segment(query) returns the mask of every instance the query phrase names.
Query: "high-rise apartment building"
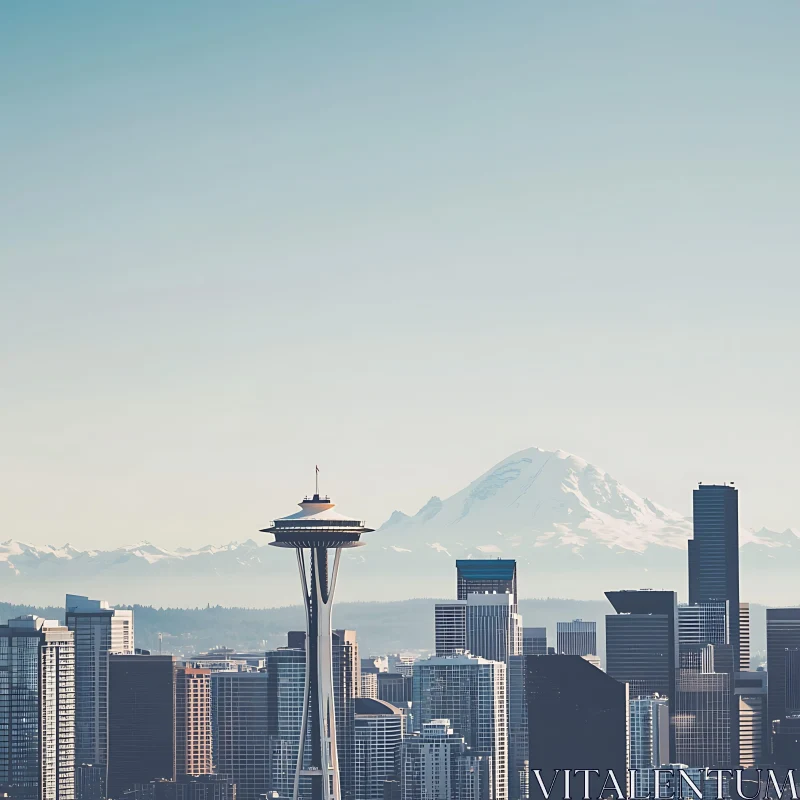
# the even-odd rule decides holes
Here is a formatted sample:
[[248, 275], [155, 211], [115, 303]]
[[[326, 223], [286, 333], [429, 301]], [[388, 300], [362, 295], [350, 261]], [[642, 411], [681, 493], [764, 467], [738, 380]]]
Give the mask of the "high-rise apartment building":
[[745, 671], [734, 674], [734, 702], [738, 705], [739, 728], [739, 756], [734, 763], [745, 768], [757, 767], [769, 761], [770, 747], [769, 737], [770, 729], [767, 709], [768, 691], [768, 674], [763, 671]]
[[547, 654], [547, 633], [545, 627], [523, 627], [523, 655], [543, 655]]
[[610, 677], [629, 684], [631, 697], [659, 695], [671, 699], [674, 695], [675, 677], [678, 660], [677, 601], [675, 591], [635, 591], [612, 591], [604, 593], [618, 614], [606, 616], [606, 671]]
[[75, 795], [74, 747], [75, 708], [74, 703], [74, 638], [72, 632], [57, 622], [30, 615], [13, 619], [0, 627], [0, 789], [13, 800], [73, 800]]
[[727, 673], [705, 673], [686, 670], [680, 670], [677, 677], [676, 696], [672, 709], [675, 732], [675, 749], [678, 761], [691, 767], [730, 768], [732, 764], [731, 711], [731, 675]]
[[368, 671], [362, 666], [361, 670], [360, 687], [359, 696], [365, 698], [378, 699], [378, 673], [377, 669]]
[[646, 797], [653, 792], [654, 784], [652, 770], [669, 762], [670, 724], [668, 699], [654, 696], [631, 698], [629, 702], [629, 770], [636, 770], [634, 784], [631, 788], [635, 797]]
[[[628, 687], [595, 667], [580, 656], [549, 655], [526, 657], [526, 684], [530, 763], [531, 769], [539, 769], [545, 787], [549, 787], [557, 771], [579, 764], [581, 769], [597, 769], [603, 777], [610, 768], [622, 781], [627, 774], [628, 750]], [[592, 775], [589, 795], [599, 797], [603, 778]], [[536, 779], [530, 778], [530, 797], [539, 800], [544, 796]], [[623, 785], [622, 790], [628, 797], [627, 787]]]
[[693, 539], [688, 542], [689, 604], [699, 604], [714, 601], [728, 601], [730, 643], [734, 651], [735, 666], [739, 664], [740, 629], [739, 620], [740, 605], [739, 592], [739, 548], [738, 491], [731, 485], [713, 485], [701, 484], [693, 493]]
[[509, 800], [526, 800], [528, 792], [529, 769], [528, 746], [528, 726], [527, 703], [525, 691], [525, 673], [526, 657], [522, 655], [513, 655], [508, 659], [507, 668], [508, 700], [508, 717], [509, 735], [508, 740], [509, 762]]
[[474, 753], [463, 737], [455, 734], [448, 719], [437, 719], [423, 723], [420, 730], [404, 739], [401, 746], [400, 768], [401, 772], [400, 794], [401, 800], [492, 800], [494, 796], [489, 793], [489, 760], [486, 756]]
[[110, 654], [109, 659], [109, 683], [108, 796], [116, 800], [136, 785], [161, 780], [174, 781], [176, 776], [175, 658], [170, 655], [150, 655], [146, 654], [124, 655]]
[[354, 794], [357, 800], [383, 800], [385, 782], [399, 780], [400, 747], [404, 733], [405, 717], [401, 710], [384, 701], [368, 698], [356, 698], [355, 703]]
[[467, 595], [466, 616], [466, 639], [467, 649], [471, 654], [487, 659], [507, 663], [509, 656], [522, 654], [522, 621], [511, 594], [483, 594], [471, 593]]
[[570, 622], [557, 622], [557, 654], [584, 656], [591, 655], [597, 655], [597, 645], [596, 622], [579, 620], [574, 620]]
[[740, 603], [739, 610], [739, 623], [740, 631], [739, 640], [738, 671], [742, 672], [751, 670], [750, 624], [750, 607], [749, 603]]
[[176, 670], [175, 706], [176, 710], [176, 774], [181, 775], [204, 775], [213, 773], [211, 715], [211, 670], [183, 666]]
[[768, 687], [768, 709], [770, 722], [779, 721], [785, 718], [788, 713], [786, 693], [786, 650], [800, 648], [800, 608], [768, 608], [766, 612], [767, 626], [767, 667], [769, 676]]
[[435, 603], [435, 651], [437, 656], [448, 656], [467, 649], [466, 638], [466, 624], [467, 604], [466, 600]]
[[482, 593], [512, 594], [514, 606], [518, 604], [516, 563], [515, 559], [460, 559], [456, 561], [457, 577], [457, 599], [466, 601], [470, 593]]
[[353, 800], [354, 796], [355, 724], [355, 703], [360, 687], [360, 660], [355, 630], [334, 630], [332, 638], [333, 690], [336, 719], [336, 732], [341, 780], [341, 791], [343, 800]]
[[431, 658], [414, 664], [413, 685], [413, 718], [415, 730], [421, 731], [423, 724], [436, 720], [448, 719], [456, 736], [461, 736], [474, 753], [490, 757], [489, 791], [492, 800], [508, 800], [508, 740], [506, 667], [504, 663], [465, 654]]
[[[278, 724], [273, 715], [276, 710], [270, 701], [270, 688], [267, 671], [249, 671], [214, 672], [211, 676], [211, 707], [213, 751], [217, 772], [231, 777], [236, 785], [236, 800], [257, 800], [271, 790], [270, 769], [272, 755], [270, 749], [271, 735], [270, 726]], [[298, 661], [305, 667], [305, 654], [300, 650]], [[294, 764], [283, 767], [293, 776]], [[300, 677], [301, 702], [304, 675]], [[289, 670], [289, 682], [293, 682], [294, 678]], [[290, 692], [287, 702], [293, 699]]]
[[108, 658], [110, 653], [132, 654], [134, 650], [134, 631], [133, 610], [112, 609], [106, 601], [92, 600], [84, 596], [67, 594], [65, 609], [66, 626], [73, 632], [75, 645], [75, 760], [78, 776], [76, 784], [78, 800], [99, 800], [103, 795], [108, 752]]

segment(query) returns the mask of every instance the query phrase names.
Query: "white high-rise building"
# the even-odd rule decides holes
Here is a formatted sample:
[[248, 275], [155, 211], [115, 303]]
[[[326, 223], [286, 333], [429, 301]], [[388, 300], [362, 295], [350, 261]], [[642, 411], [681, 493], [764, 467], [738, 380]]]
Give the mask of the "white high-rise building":
[[508, 800], [508, 734], [506, 664], [467, 654], [458, 654], [453, 656], [431, 658], [415, 663], [413, 675], [413, 693], [412, 704], [414, 729], [421, 732], [423, 724], [436, 720], [448, 719], [455, 735], [463, 738], [474, 754], [488, 756], [490, 760], [490, 768], [488, 777], [489, 795], [493, 800]]
[[75, 768], [87, 774], [78, 781], [82, 797], [102, 796], [102, 787], [87, 779], [89, 775], [101, 775], [107, 763], [108, 745], [108, 653], [129, 654], [134, 653], [134, 634], [133, 611], [112, 609], [106, 601], [92, 600], [84, 596], [67, 594], [66, 599], [66, 626], [74, 635], [75, 657]]
[[471, 654], [491, 660], [507, 663], [510, 656], [522, 654], [522, 619], [516, 608], [513, 596], [509, 593], [488, 594], [471, 593], [467, 595], [466, 616], [466, 648]]
[[378, 671], [370, 672], [364, 671], [362, 667], [362, 671], [360, 677], [360, 687], [359, 696], [365, 698], [378, 699]]
[[489, 793], [489, 760], [485, 755], [475, 754], [465, 741], [464, 737], [455, 734], [448, 719], [436, 719], [422, 724], [420, 731], [404, 739], [401, 746], [400, 770], [401, 774], [401, 800], [491, 800], [494, 796]]
[[669, 761], [669, 705], [668, 700], [657, 695], [629, 699], [629, 768], [636, 771], [633, 788], [635, 797], [646, 797], [654, 788], [652, 770]]
[[75, 675], [73, 633], [57, 622], [29, 615], [10, 620], [7, 625], [0, 626], [0, 784], [14, 786], [14, 800], [75, 800], [74, 745], [75, 706], [74, 691]]
[[388, 780], [397, 780], [399, 776], [400, 747], [405, 730], [405, 716], [401, 710], [384, 701], [368, 698], [356, 698], [355, 706], [354, 788], [356, 800], [384, 800], [384, 783]]

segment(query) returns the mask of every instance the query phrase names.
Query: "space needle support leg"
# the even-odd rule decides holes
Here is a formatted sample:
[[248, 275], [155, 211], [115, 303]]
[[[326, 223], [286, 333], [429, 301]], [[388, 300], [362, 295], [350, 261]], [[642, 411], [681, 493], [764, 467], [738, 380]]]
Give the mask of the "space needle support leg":
[[318, 611], [318, 632], [317, 665], [319, 680], [318, 701], [319, 727], [322, 740], [322, 800], [341, 800], [340, 778], [337, 752], [332, 660], [332, 629], [331, 614], [335, 584], [339, 563], [339, 548], [336, 548], [336, 555], [330, 575], [328, 574], [327, 555], [325, 548], [313, 548], [312, 553], [315, 569], [318, 579], [314, 588], [316, 592], [315, 600]]
[[[310, 648], [306, 642], [305, 653], [305, 671], [304, 688], [303, 709], [299, 743], [293, 789], [293, 800], [299, 800], [300, 780], [301, 770], [303, 769], [304, 755], [308, 725], [310, 682]], [[296, 552], [301, 583], [303, 589], [304, 603], [306, 614], [306, 630], [309, 630], [310, 618], [310, 597], [306, 574], [305, 563], [302, 548], [297, 548]]]

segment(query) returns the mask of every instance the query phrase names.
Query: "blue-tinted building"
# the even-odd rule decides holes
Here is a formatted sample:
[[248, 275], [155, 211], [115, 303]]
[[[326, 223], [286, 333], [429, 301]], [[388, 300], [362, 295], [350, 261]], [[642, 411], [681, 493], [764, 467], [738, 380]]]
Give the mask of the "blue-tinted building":
[[456, 561], [457, 573], [457, 599], [466, 600], [469, 593], [496, 593], [501, 594], [508, 593], [512, 595], [515, 607], [518, 601], [517, 592], [517, 582], [516, 561], [512, 559], [461, 559]]

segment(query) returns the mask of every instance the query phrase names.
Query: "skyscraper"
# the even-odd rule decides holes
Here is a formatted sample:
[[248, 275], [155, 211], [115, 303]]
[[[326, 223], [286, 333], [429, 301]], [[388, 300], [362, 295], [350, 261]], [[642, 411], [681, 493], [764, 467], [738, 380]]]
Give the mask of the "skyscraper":
[[766, 612], [767, 626], [767, 664], [769, 677], [768, 684], [768, 709], [770, 722], [781, 720], [787, 716], [788, 711], [786, 699], [786, 650], [800, 648], [800, 608], [768, 608]]
[[175, 703], [176, 713], [176, 775], [205, 775], [213, 773], [211, 717], [211, 670], [181, 666], [176, 671]]
[[449, 719], [437, 719], [421, 724], [421, 730], [405, 738], [401, 746], [401, 800], [493, 800], [494, 796], [489, 794], [489, 763], [485, 756], [474, 753], [463, 737], [453, 732]]
[[769, 736], [770, 728], [767, 709], [768, 689], [768, 674], [763, 671], [741, 671], [734, 675], [734, 702], [738, 705], [739, 728], [739, 754], [734, 763], [745, 768], [753, 768], [768, 762], [770, 750]]
[[547, 635], [545, 627], [523, 627], [523, 655], [543, 655], [547, 654]]
[[739, 624], [740, 628], [739, 645], [739, 656], [738, 671], [748, 671], [751, 669], [750, 626], [750, 607], [749, 603], [740, 603], [739, 612]]
[[525, 691], [526, 656], [522, 655], [513, 655], [508, 659], [507, 668], [509, 737], [509, 800], [526, 800], [528, 793], [529, 759], [527, 701]]
[[109, 686], [108, 795], [116, 800], [136, 784], [159, 780], [176, 780], [175, 742], [176, 738], [175, 691], [175, 661], [172, 655], [121, 655], [111, 654], [109, 658]]
[[[237, 800], [257, 800], [270, 789], [270, 725], [274, 724], [269, 697], [268, 674], [264, 671], [238, 671], [234, 672], [217, 672], [211, 675], [212, 699], [212, 727], [213, 749], [217, 772], [231, 777], [236, 783]], [[302, 651], [298, 658], [302, 671], [299, 683], [302, 691], [304, 680], [305, 659]], [[286, 769], [293, 780], [297, 748], [294, 744], [294, 758]]]
[[362, 665], [361, 675], [359, 696], [365, 698], [378, 699], [378, 669], [366, 671]]
[[634, 784], [631, 788], [635, 797], [645, 797], [654, 790], [652, 770], [669, 763], [669, 706], [666, 699], [654, 695], [650, 697], [631, 698], [629, 702], [629, 730], [630, 742], [629, 769], [636, 771]]
[[435, 720], [448, 719], [456, 736], [462, 736], [475, 754], [485, 754], [491, 758], [489, 788], [491, 800], [508, 800], [508, 740], [506, 667], [504, 663], [464, 654], [445, 657], [435, 657], [415, 663], [413, 678], [413, 717], [415, 730], [420, 731], [423, 724]]
[[108, 653], [131, 654], [134, 649], [134, 634], [133, 611], [112, 609], [106, 601], [91, 600], [84, 596], [67, 594], [66, 599], [66, 627], [74, 633], [75, 651], [75, 764], [79, 774], [77, 782], [78, 800], [98, 800], [103, 794], [108, 752]]
[[457, 575], [457, 599], [466, 601], [469, 593], [492, 593], [503, 594], [508, 593], [512, 595], [514, 606], [518, 604], [517, 586], [516, 561], [512, 559], [460, 559], [456, 561]]
[[354, 796], [359, 800], [383, 800], [385, 782], [399, 779], [400, 746], [404, 733], [405, 717], [401, 710], [384, 701], [368, 698], [356, 698], [355, 703], [354, 790]]
[[522, 646], [522, 621], [511, 594], [487, 594], [469, 593], [467, 597], [466, 614], [466, 638], [467, 650], [474, 655], [488, 659], [507, 663], [509, 656], [521, 654]]
[[[302, 583], [308, 629], [306, 684], [302, 706], [302, 727], [293, 794], [297, 800], [301, 773], [311, 778], [312, 800], [339, 800], [342, 796], [337, 741], [333, 683], [331, 611], [342, 549], [357, 547], [363, 544], [360, 540], [362, 534], [371, 531], [361, 521], [345, 517], [333, 511], [334, 505], [327, 497], [320, 497], [318, 490], [311, 499], [307, 497], [300, 503], [301, 511], [276, 521], [263, 531], [274, 534], [273, 546], [295, 549]], [[303, 768], [303, 756], [306, 743], [305, 729], [310, 730], [311, 759], [309, 767]], [[333, 565], [329, 571], [329, 549], [335, 552]], [[306, 570], [305, 550], [309, 550], [309, 566]]]
[[443, 656], [452, 655], [467, 648], [466, 639], [466, 622], [467, 604], [466, 600], [435, 603], [435, 650], [437, 656]]
[[557, 654], [585, 656], [597, 654], [596, 622], [579, 620], [574, 620], [570, 622], [557, 622]]
[[[598, 797], [606, 771], [612, 768], [621, 782], [627, 774], [628, 748], [628, 687], [595, 667], [578, 655], [526, 656], [526, 685], [528, 712], [530, 769], [539, 769], [545, 787], [549, 787], [557, 770], [580, 765], [580, 769], [598, 769], [602, 777], [591, 776], [590, 795]], [[530, 780], [530, 797], [538, 800], [544, 796], [536, 779]]]
[[675, 731], [675, 749], [678, 762], [694, 767], [727, 768], [732, 767], [731, 726], [731, 716], [730, 709], [732, 693], [730, 685], [731, 677], [729, 673], [705, 673], [686, 670], [680, 670], [678, 674], [676, 698], [673, 707], [673, 715]]
[[412, 699], [412, 686], [413, 680], [411, 676], [403, 675], [399, 673], [386, 672], [382, 672], [377, 675], [378, 691], [378, 699], [385, 701], [398, 707], [405, 707]]
[[670, 698], [674, 695], [675, 673], [677, 667], [678, 639], [676, 593], [671, 591], [632, 590], [628, 591], [612, 591], [604, 593], [618, 614], [606, 616], [606, 671], [612, 678], [629, 684], [631, 697], [659, 695]]
[[72, 632], [57, 622], [30, 615], [13, 619], [0, 627], [0, 785], [12, 800], [73, 800], [75, 791], [74, 752], [74, 642]]
[[786, 715], [791, 716], [800, 714], [800, 649], [796, 648], [788, 648], [784, 651], [785, 655], [784, 663], [785, 681]]
[[739, 620], [740, 605], [739, 592], [739, 557], [738, 492], [732, 485], [711, 485], [701, 484], [693, 492], [693, 539], [688, 542], [689, 594], [690, 605], [714, 601], [728, 601], [730, 643], [733, 645], [735, 664], [739, 664], [740, 631]]

